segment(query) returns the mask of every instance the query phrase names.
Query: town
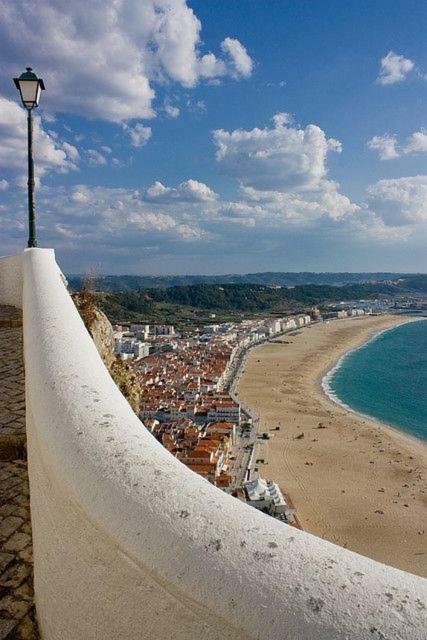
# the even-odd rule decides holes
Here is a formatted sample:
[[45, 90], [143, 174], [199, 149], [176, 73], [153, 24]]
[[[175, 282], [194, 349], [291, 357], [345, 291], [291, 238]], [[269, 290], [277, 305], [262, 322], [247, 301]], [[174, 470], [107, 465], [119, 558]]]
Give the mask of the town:
[[372, 306], [371, 307], [342, 309], [324, 312], [323, 317], [315, 306], [309, 312], [288, 317], [245, 320], [239, 323], [210, 324], [194, 331], [192, 335], [182, 335], [171, 325], [157, 325], [126, 323], [113, 326], [116, 355], [124, 360], [131, 360], [138, 378], [141, 394], [139, 417], [147, 429], [177, 459], [211, 483], [256, 508], [291, 525], [301, 527], [291, 499], [273, 480], [267, 480], [259, 475], [259, 465], [264, 462], [262, 447], [275, 433], [259, 433], [258, 418], [250, 409], [241, 405], [233, 392], [234, 383], [249, 349], [287, 333], [291, 334], [313, 323], [372, 313]]

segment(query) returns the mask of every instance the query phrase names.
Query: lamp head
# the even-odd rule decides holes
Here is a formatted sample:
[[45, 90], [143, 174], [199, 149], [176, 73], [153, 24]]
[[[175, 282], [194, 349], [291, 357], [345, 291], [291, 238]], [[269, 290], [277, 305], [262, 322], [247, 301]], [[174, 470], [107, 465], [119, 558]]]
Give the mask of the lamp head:
[[40, 98], [41, 91], [45, 89], [44, 83], [42, 79], [37, 77], [35, 73], [33, 72], [31, 67], [27, 67], [25, 72], [18, 78], [13, 79], [16, 86], [20, 93], [21, 100], [24, 106], [28, 111], [38, 106]]

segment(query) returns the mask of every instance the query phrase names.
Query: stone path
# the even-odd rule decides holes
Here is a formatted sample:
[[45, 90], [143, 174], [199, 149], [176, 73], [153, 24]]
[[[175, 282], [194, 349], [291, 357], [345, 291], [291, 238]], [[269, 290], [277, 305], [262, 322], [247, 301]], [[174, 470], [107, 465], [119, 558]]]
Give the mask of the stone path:
[[25, 450], [25, 404], [24, 371], [22, 352], [22, 323], [20, 310], [10, 307], [0, 306], [0, 640], [38, 640], [33, 593], [32, 545], [28, 479]]

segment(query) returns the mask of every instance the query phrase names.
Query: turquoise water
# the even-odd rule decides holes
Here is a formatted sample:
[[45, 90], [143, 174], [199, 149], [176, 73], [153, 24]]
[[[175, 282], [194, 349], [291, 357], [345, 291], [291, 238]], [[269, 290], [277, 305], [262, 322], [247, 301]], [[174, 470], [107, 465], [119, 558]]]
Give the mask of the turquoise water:
[[427, 319], [416, 322], [409, 323], [381, 333], [362, 347], [346, 355], [324, 379], [324, 387], [329, 395], [354, 410], [385, 422], [420, 438], [427, 439]]

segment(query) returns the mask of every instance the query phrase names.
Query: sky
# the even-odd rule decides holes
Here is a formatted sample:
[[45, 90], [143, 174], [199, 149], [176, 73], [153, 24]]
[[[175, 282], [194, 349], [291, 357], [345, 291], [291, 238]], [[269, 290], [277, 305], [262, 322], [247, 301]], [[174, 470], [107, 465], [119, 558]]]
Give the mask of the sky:
[[39, 247], [54, 247], [59, 265], [65, 273], [150, 274], [212, 274], [266, 271], [426, 271], [427, 211], [427, 49], [425, 42], [427, 3], [422, 0], [192, 0], [37, 0], [0, 0], [0, 256], [21, 252], [27, 242], [26, 157], [26, 115], [12, 80], [31, 65], [46, 87], [35, 115], [36, 215]]

